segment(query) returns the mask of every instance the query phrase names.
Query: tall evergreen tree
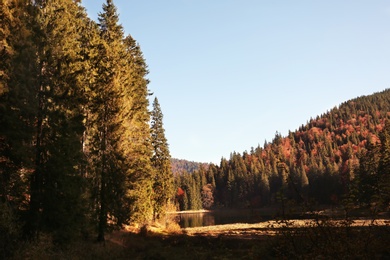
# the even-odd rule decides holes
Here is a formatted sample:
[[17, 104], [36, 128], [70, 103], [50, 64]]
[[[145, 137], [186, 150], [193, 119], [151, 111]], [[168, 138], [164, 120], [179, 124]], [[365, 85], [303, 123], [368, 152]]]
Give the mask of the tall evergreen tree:
[[108, 217], [112, 215], [114, 224], [120, 225], [126, 221], [128, 217], [124, 211], [126, 204], [123, 200], [126, 193], [126, 178], [125, 174], [126, 164], [124, 154], [120, 146], [120, 140], [124, 131], [122, 125], [123, 120], [120, 116], [120, 112], [123, 105], [123, 89], [121, 83], [123, 75], [123, 71], [122, 64], [125, 51], [122, 44], [123, 38], [123, 30], [120, 24], [116, 9], [112, 1], [108, 0], [103, 6], [103, 12], [99, 14], [99, 22], [101, 42], [98, 47], [98, 55], [96, 58], [96, 65], [97, 75], [95, 83], [92, 87], [92, 97], [89, 104], [89, 111], [91, 111], [89, 132], [90, 138], [91, 173], [95, 176], [94, 179], [95, 197], [98, 216], [98, 241], [104, 241], [108, 223]]
[[152, 149], [150, 134], [150, 113], [148, 109], [149, 103], [148, 80], [146, 77], [148, 73], [147, 67], [140, 47], [134, 39], [129, 35], [124, 40], [124, 44], [126, 51], [125, 59], [126, 79], [124, 86], [125, 96], [124, 94], [125, 106], [122, 112], [124, 119], [124, 125], [126, 132], [122, 139], [121, 143], [126, 155], [126, 158], [128, 162], [127, 177], [128, 195], [130, 199], [130, 220], [139, 223], [144, 223], [150, 220], [152, 215], [152, 190], [154, 171], [151, 163]]
[[378, 184], [379, 192], [378, 201], [380, 204], [381, 208], [388, 211], [390, 204], [390, 122], [387, 121], [384, 128], [380, 134], [381, 147], [380, 154], [380, 158], [379, 163], [378, 172], [379, 186]]
[[0, 19], [1, 23], [0, 30], [0, 213], [0, 258], [8, 259], [17, 245], [22, 225], [18, 212], [27, 209], [28, 203], [28, 177], [32, 166], [31, 157], [33, 153], [32, 138], [35, 109], [35, 92], [34, 84], [36, 72], [35, 61], [35, 50], [32, 40], [32, 34], [29, 27], [30, 17], [28, 13], [28, 5], [19, 0], [2, 0], [0, 6]]
[[81, 198], [83, 182], [80, 167], [82, 163], [82, 134], [84, 129], [82, 112], [83, 102], [82, 96], [84, 91], [82, 77], [84, 64], [81, 47], [82, 29], [84, 25], [86, 14], [77, 2], [70, 0], [64, 1], [38, 1], [34, 2], [35, 12], [35, 24], [34, 31], [37, 50], [37, 62], [39, 71], [36, 86], [38, 98], [36, 124], [35, 153], [35, 165], [31, 180], [31, 193], [30, 208], [32, 216], [33, 231], [42, 228], [55, 231], [56, 239], [61, 240], [69, 239], [78, 232], [72, 229], [79, 225], [84, 205]]
[[153, 198], [153, 214], [155, 219], [159, 217], [161, 213], [163, 213], [165, 207], [169, 201], [173, 196], [174, 191], [173, 187], [173, 176], [171, 168], [170, 155], [167, 140], [165, 136], [165, 131], [163, 125], [163, 115], [157, 97], [153, 101], [153, 110], [151, 116], [151, 140], [153, 148], [154, 153], [152, 158], [152, 162], [155, 169], [156, 173], [154, 180], [153, 191], [154, 189]]
[[373, 143], [369, 140], [367, 140], [365, 153], [360, 157], [360, 161], [358, 173], [357, 177], [355, 181], [357, 187], [355, 196], [358, 197], [360, 204], [367, 204], [371, 203], [374, 197], [378, 190], [378, 170], [380, 158], [380, 145]]
[[[36, 68], [36, 50], [33, 43], [31, 29], [29, 26], [31, 16], [27, 15], [29, 10], [29, 6], [18, 0], [6, 0], [0, 7], [0, 16], [2, 23], [0, 30], [0, 146], [0, 200], [4, 202], [12, 198], [14, 203], [16, 198], [23, 201], [23, 196], [26, 192], [24, 178], [32, 167], [31, 157], [33, 152], [32, 139], [33, 134], [36, 110], [35, 105], [36, 100], [35, 96]], [[19, 201], [17, 206], [20, 207], [21, 201]]]

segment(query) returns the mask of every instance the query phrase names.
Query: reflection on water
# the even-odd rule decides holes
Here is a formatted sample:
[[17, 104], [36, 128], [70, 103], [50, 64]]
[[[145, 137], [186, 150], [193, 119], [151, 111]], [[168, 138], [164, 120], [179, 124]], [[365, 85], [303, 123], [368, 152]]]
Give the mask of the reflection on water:
[[183, 214], [179, 214], [179, 218], [180, 218], [179, 224], [182, 228], [185, 227], [191, 227], [206, 226], [215, 225], [215, 219], [213, 215], [209, 213], [185, 213]]
[[243, 223], [255, 223], [271, 219], [261, 215], [257, 214], [252, 211], [243, 209], [245, 210], [225, 211], [217, 211], [197, 213], [182, 213], [178, 214], [180, 227], [184, 228], [188, 227], [192, 227], [207, 226], [224, 224]]

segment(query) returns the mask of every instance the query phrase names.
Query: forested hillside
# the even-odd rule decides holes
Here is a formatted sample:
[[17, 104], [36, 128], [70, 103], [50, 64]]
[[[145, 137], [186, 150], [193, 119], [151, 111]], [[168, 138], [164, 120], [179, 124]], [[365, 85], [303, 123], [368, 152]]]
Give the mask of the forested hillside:
[[107, 0], [99, 14], [97, 23], [89, 19], [80, 1], [67, 0], [57, 1], [37, 1], [3, 0], [0, 5], [0, 231], [0, 258], [9, 256], [18, 240], [23, 237], [33, 240], [44, 234], [50, 234], [56, 244], [63, 244], [80, 237], [96, 236], [99, 241], [104, 241], [106, 232], [127, 223], [146, 223], [160, 216], [173, 193], [173, 179], [170, 164], [170, 157], [162, 123], [162, 113], [156, 98], [153, 104], [153, 111], [148, 111], [150, 93], [148, 89], [147, 66], [139, 45], [130, 35], [125, 36], [113, 0]]
[[186, 174], [176, 177], [176, 181], [178, 188], [177, 198], [182, 209], [188, 209], [220, 207], [258, 207], [279, 203], [281, 198], [293, 199], [298, 202], [312, 200], [322, 204], [339, 204], [349, 194], [354, 193], [353, 198], [357, 204], [371, 203], [374, 197], [388, 200], [388, 196], [383, 195], [388, 191], [388, 179], [389, 169], [387, 165], [390, 124], [386, 123], [390, 113], [390, 89], [368, 96], [363, 96], [347, 101], [301, 126], [299, 129], [283, 137], [277, 132], [273, 141], [241, 153], [233, 152], [228, 159], [222, 159], [219, 166], [210, 165], [208, 169], [201, 169], [192, 174]]
[[203, 167], [206, 169], [207, 169], [209, 164], [207, 163], [203, 163], [191, 161], [186, 160], [182, 159], [171, 158], [171, 162], [172, 170], [174, 175], [179, 175], [184, 172], [192, 173], [195, 171], [200, 170], [201, 167]]

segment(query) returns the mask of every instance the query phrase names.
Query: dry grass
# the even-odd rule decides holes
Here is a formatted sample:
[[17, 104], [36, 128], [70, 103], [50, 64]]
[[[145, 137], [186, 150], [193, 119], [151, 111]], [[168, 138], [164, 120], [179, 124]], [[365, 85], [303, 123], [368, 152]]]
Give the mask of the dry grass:
[[[190, 236], [203, 235], [216, 237], [223, 236], [233, 236], [238, 238], [242, 238], [268, 236], [272, 236], [278, 234], [278, 230], [285, 228], [306, 228], [315, 227], [322, 223], [317, 220], [311, 219], [306, 219], [304, 220], [294, 220], [278, 221], [274, 220], [251, 224], [242, 223], [210, 226], [186, 228], [182, 229], [184, 233]], [[377, 220], [355, 220], [348, 224], [349, 226], [354, 227], [383, 226], [390, 226], [390, 219], [379, 219]], [[334, 227], [340, 227], [345, 226], [345, 222], [341, 220], [329, 220], [327, 225], [331, 225]]]
[[317, 258], [326, 259], [341, 256], [347, 258], [373, 256], [378, 258], [389, 256], [389, 219], [369, 220], [357, 220], [348, 223], [341, 221], [328, 220], [323, 222], [308, 219], [304, 220], [269, 221], [255, 224], [233, 224], [181, 229], [174, 225], [165, 221], [148, 226], [146, 233], [140, 234], [141, 228], [136, 226], [128, 226], [124, 229], [107, 235], [107, 241], [103, 244], [92, 241], [78, 241], [65, 248], [60, 248], [53, 244], [50, 236], [44, 235], [39, 242], [23, 244], [14, 259], [120, 259], [260, 259], [269, 259], [280, 258], [284, 259], [307, 258]]

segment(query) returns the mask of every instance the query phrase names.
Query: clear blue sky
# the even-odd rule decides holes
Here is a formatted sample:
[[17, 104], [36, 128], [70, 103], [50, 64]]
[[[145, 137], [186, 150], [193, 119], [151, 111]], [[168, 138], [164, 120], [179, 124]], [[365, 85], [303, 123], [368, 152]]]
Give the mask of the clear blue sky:
[[[295, 0], [164, 0], [115, 0], [120, 19], [126, 34], [130, 34], [139, 42], [150, 71], [149, 78], [151, 82], [149, 88], [159, 100], [164, 116], [164, 126], [172, 157], [202, 162], [213, 162], [219, 164], [221, 157], [229, 158], [231, 151], [241, 152], [273, 139], [277, 130], [284, 136], [309, 120], [352, 98], [380, 91], [390, 87], [390, 1], [370, 0]], [[96, 19], [105, 0], [84, 0], [83, 4], [91, 18]]]

